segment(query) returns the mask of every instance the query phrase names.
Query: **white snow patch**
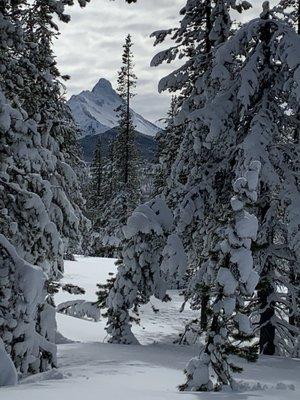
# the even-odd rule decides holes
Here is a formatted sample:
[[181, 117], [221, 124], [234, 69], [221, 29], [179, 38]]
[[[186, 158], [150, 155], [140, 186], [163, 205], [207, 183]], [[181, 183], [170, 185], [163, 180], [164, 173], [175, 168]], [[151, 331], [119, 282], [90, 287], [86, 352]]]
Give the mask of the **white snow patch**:
[[[184, 382], [183, 370], [188, 360], [197, 354], [199, 350], [198, 346], [180, 346], [172, 344], [175, 335], [182, 330], [185, 321], [194, 317], [195, 313], [189, 310], [179, 315], [178, 310], [182, 300], [177, 291], [170, 291], [173, 301], [169, 303], [161, 303], [153, 299], [153, 304], [160, 309], [159, 313], [153, 314], [150, 303], [141, 310], [142, 326], [134, 328], [134, 333], [143, 345], [138, 346], [115, 345], [103, 343], [106, 335], [104, 319], [97, 323], [58, 314], [58, 326], [61, 333], [66, 337], [83, 343], [58, 344], [58, 355], [59, 369], [27, 378], [15, 387], [0, 388], [0, 397], [6, 400], [53, 400], [54, 398], [66, 400], [97, 400], [101, 398], [105, 400], [184, 400], [236, 400], [257, 398], [261, 400], [298, 400], [300, 396], [299, 380], [300, 372], [300, 360], [277, 357], [261, 357], [257, 363], [243, 363], [244, 371], [238, 378], [236, 392], [206, 393], [197, 394], [193, 393], [182, 394], [177, 391], [177, 385]], [[65, 281], [83, 286], [87, 289], [86, 295], [78, 296], [59, 293], [56, 298], [61, 302], [83, 297], [91, 301], [95, 300], [96, 283], [105, 281], [108, 272], [117, 270], [113, 260], [79, 257], [77, 262], [66, 261], [66, 272]]]

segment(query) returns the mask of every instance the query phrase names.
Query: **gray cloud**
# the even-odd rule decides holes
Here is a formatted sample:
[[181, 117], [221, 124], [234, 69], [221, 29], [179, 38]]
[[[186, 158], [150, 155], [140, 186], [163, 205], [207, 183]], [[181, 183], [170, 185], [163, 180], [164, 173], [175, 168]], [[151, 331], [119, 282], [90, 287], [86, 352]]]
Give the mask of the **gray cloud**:
[[[141, 0], [135, 5], [124, 4], [124, 0], [93, 0], [84, 10], [76, 6], [70, 10], [72, 21], [68, 24], [61, 24], [61, 36], [55, 44], [55, 50], [62, 73], [71, 75], [71, 80], [67, 82], [67, 96], [78, 93], [83, 90], [90, 89], [102, 77], [110, 80], [116, 87], [117, 72], [120, 67], [122, 47], [126, 33], [131, 33], [135, 44], [134, 48], [136, 69], [136, 73], [139, 78], [137, 89], [137, 95], [134, 100], [134, 108], [148, 119], [154, 121], [165, 116], [169, 102], [169, 94], [157, 94], [157, 86], [160, 79], [175, 68], [171, 65], [164, 65], [157, 68], [150, 68], [149, 65], [152, 58], [159, 49], [153, 48], [153, 40], [148, 37], [155, 30], [177, 26], [179, 18], [178, 11], [185, 5], [185, 0]], [[242, 20], [246, 20], [254, 15], [258, 15], [262, 0], [253, 0], [254, 7], [252, 11], [245, 13]]]

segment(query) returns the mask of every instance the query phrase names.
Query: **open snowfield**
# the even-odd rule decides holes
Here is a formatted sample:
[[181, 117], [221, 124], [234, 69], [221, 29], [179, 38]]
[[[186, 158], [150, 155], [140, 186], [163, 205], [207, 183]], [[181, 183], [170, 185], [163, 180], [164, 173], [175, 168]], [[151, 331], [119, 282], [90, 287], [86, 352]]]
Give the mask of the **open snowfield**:
[[[4, 388], [0, 389], [0, 399], [7, 400], [170, 400], [277, 400], [300, 400], [300, 360], [288, 360], [277, 357], [262, 357], [257, 364], [246, 364], [244, 373], [236, 378], [243, 383], [239, 392], [205, 393], [179, 393], [175, 387], [185, 380], [182, 371], [186, 363], [197, 351], [197, 347], [178, 346], [171, 343], [182, 329], [185, 321], [193, 317], [193, 311], [187, 310], [178, 316], [178, 310], [181, 304], [180, 295], [174, 290], [170, 294], [173, 299], [172, 303], [162, 304], [153, 299], [153, 304], [161, 310], [158, 314], [154, 314], [150, 305], [144, 307], [141, 314], [142, 322], [140, 327], [135, 327], [134, 332], [143, 346], [110, 345], [106, 343], [105, 320], [95, 323], [58, 314], [57, 318], [60, 334], [74, 342], [58, 344], [59, 369], [51, 371], [24, 379], [17, 387]], [[87, 289], [84, 296], [73, 296], [60, 292], [56, 297], [57, 303], [78, 298], [95, 300], [96, 282], [104, 282], [109, 272], [115, 271], [114, 260], [107, 259], [84, 258], [80, 257], [76, 262], [66, 262], [65, 282], [77, 284]]]

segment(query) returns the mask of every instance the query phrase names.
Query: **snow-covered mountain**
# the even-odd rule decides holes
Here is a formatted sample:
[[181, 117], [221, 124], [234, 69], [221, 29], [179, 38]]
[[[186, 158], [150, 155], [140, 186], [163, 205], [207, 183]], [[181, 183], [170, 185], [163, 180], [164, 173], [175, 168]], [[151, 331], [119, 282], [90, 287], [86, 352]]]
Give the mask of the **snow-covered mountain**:
[[[84, 133], [84, 136], [98, 134], [105, 132], [110, 129], [118, 126], [118, 112], [115, 110], [121, 105], [123, 101], [116, 91], [113, 88], [111, 83], [107, 80], [102, 78], [98, 82], [92, 90], [93, 91], [86, 90], [77, 95], [73, 95], [68, 102], [75, 119], [82, 129]], [[144, 118], [133, 110], [132, 109], [133, 121], [137, 131], [150, 136], [154, 136], [160, 128]]]

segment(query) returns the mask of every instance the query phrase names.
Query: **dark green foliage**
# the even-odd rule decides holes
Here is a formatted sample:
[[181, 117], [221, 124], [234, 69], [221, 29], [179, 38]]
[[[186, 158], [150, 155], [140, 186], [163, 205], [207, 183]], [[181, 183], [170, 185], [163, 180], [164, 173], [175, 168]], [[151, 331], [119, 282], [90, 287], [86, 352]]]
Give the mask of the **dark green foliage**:
[[[109, 292], [113, 287], [116, 279], [114, 274], [113, 273], [109, 273], [109, 278], [107, 279], [105, 284], [97, 284], [98, 291], [96, 293], [98, 299], [97, 302], [97, 306], [101, 309], [105, 309], [106, 307], [106, 303]], [[107, 317], [106, 313], [103, 313], [104, 318], [106, 315]]]
[[[120, 133], [118, 128], [113, 128], [101, 134], [89, 135], [81, 138], [78, 142], [82, 150], [82, 154], [84, 161], [89, 163], [93, 161], [94, 151], [98, 141], [101, 140], [101, 145], [104, 158], [109, 156], [109, 149], [111, 142], [115, 140], [119, 133]], [[156, 141], [153, 137], [143, 134], [139, 132], [135, 131], [135, 145], [139, 154], [141, 162], [145, 162], [154, 163], [156, 157], [157, 149], [157, 145]]]
[[179, 100], [173, 95], [166, 120], [166, 129], [158, 132], [156, 136], [157, 148], [157, 165], [155, 177], [155, 194], [167, 193], [170, 188], [169, 182], [170, 180], [172, 166], [176, 160], [182, 139], [183, 131], [183, 126], [177, 126], [174, 120], [176, 116], [179, 105]]

